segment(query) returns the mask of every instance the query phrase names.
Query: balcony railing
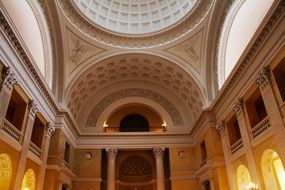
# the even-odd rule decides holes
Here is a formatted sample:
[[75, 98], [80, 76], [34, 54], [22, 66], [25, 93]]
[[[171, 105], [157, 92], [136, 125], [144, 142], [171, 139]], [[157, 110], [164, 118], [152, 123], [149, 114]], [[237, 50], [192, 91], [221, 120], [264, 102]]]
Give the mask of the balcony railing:
[[18, 130], [15, 126], [12, 126], [14, 125], [10, 123], [7, 119], [3, 118], [3, 122], [2, 129], [4, 131], [9, 135], [15, 139], [20, 142], [23, 136], [23, 133]]
[[231, 145], [230, 149], [231, 147], [231, 153], [233, 154], [243, 147], [242, 139], [241, 138], [232, 145]]
[[255, 138], [266, 131], [267, 130], [271, 127], [270, 120], [269, 122], [269, 118], [268, 116], [266, 117], [255, 126], [250, 130], [252, 131], [250, 131], [253, 138]]
[[29, 150], [39, 157], [41, 156], [42, 150], [36, 145], [32, 142], [30, 142], [30, 145]]

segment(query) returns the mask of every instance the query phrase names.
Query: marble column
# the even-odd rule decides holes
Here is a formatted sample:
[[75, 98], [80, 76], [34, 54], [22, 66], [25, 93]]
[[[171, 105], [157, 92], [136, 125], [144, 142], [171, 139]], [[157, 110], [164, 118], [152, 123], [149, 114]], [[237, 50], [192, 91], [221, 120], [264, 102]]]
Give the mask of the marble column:
[[221, 138], [223, 151], [225, 160], [226, 169], [227, 171], [228, 181], [230, 189], [231, 190], [236, 190], [236, 185], [233, 184], [236, 184], [235, 179], [235, 173], [232, 167], [232, 165], [230, 159], [231, 154], [230, 151], [228, 144], [225, 128], [225, 123], [221, 121], [215, 126], [215, 128], [218, 132]]
[[38, 177], [37, 188], [35, 189], [43, 189], [44, 182], [45, 178], [46, 169], [47, 165], [48, 151], [49, 151], [50, 139], [52, 135], [55, 131], [55, 127], [50, 124], [48, 124], [47, 129], [45, 133], [46, 134], [45, 136], [43, 150], [41, 157], [42, 159], [42, 165], [41, 165], [38, 173]]
[[0, 120], [2, 123], [2, 117], [3, 119], [6, 115], [7, 110], [9, 105], [10, 100], [13, 88], [14, 88], [14, 86], [18, 84], [18, 81], [14, 73], [11, 68], [7, 67], [9, 68], [5, 68], [4, 71], [2, 87], [0, 87]]
[[234, 109], [238, 123], [240, 131], [243, 144], [243, 146], [246, 158], [248, 164], [248, 168], [251, 176], [251, 180], [255, 183], [259, 185], [259, 187], [261, 187], [261, 183], [260, 182], [256, 165], [254, 158], [254, 155], [252, 150], [250, 137], [248, 129], [245, 118], [244, 105], [243, 101], [240, 98], [234, 105]]
[[277, 145], [279, 149], [280, 155], [279, 155], [283, 163], [284, 166], [285, 164], [285, 137], [284, 139], [285, 133], [285, 129], [281, 113], [280, 112], [277, 99], [274, 94], [270, 79], [270, 72], [269, 67], [264, 67], [257, 75], [256, 80], [256, 84], [259, 88], [263, 99], [266, 110], [268, 115], [272, 130], [275, 136], [277, 141]]
[[108, 172], [107, 177], [107, 190], [115, 190], [115, 164], [116, 158], [118, 151], [117, 149], [113, 148], [107, 148], [106, 150], [108, 158], [108, 165], [107, 174]]
[[22, 147], [21, 151], [20, 156], [19, 162], [15, 179], [14, 190], [18, 190], [21, 189], [21, 186], [25, 171], [26, 164], [28, 152], [29, 150], [32, 133], [34, 121], [38, 110], [37, 106], [33, 100], [29, 102], [29, 107], [28, 105], [29, 111], [29, 113], [25, 131]]
[[157, 186], [157, 190], [165, 190], [165, 186], [164, 171], [164, 164], [163, 160], [164, 154], [165, 149], [163, 148], [154, 148], [153, 151], [154, 156], [156, 160], [156, 176]]

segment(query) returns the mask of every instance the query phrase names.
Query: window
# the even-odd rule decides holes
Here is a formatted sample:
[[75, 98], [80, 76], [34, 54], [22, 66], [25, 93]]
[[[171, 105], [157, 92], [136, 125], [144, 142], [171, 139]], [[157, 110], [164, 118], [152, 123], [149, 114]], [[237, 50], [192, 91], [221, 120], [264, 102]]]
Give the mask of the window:
[[278, 88], [283, 102], [285, 101], [285, 58], [283, 58], [283, 59], [273, 70], [273, 74]]
[[42, 146], [43, 139], [44, 135], [45, 126], [43, 122], [43, 120], [42, 122], [38, 115], [35, 118], [35, 119], [33, 127], [32, 135], [31, 140], [37, 147], [41, 148]]
[[202, 165], [206, 163], [207, 155], [206, 146], [205, 141], [202, 141], [200, 144], [201, 155]]

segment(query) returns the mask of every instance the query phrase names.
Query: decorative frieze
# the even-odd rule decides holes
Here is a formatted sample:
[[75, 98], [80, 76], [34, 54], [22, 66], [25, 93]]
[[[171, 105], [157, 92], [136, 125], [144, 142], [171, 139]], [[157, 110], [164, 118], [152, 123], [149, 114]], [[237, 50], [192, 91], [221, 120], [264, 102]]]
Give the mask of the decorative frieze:
[[34, 100], [30, 100], [29, 105], [28, 103], [28, 108], [31, 116], [35, 117], [37, 112], [39, 112], [39, 110], [37, 106], [37, 105]]
[[163, 159], [165, 148], [157, 147], [159, 148], [154, 148], [153, 151], [154, 157], [157, 159]]
[[215, 128], [218, 132], [221, 137], [224, 133], [225, 131], [225, 123], [222, 121], [218, 122], [218, 123], [215, 127]]
[[18, 81], [16, 76], [13, 71], [10, 67], [8, 67], [4, 69], [3, 80], [3, 87], [7, 89], [9, 91], [11, 91], [12, 90], [14, 86], [18, 84]]
[[236, 115], [238, 115], [242, 112], [243, 106], [243, 101], [240, 99], [238, 99], [236, 103], [235, 102], [233, 110], [235, 111]]
[[115, 159], [118, 153], [118, 150], [115, 148], [106, 148], [107, 156], [108, 154], [108, 159]]
[[267, 67], [263, 67], [262, 71], [260, 71], [257, 75], [256, 80], [255, 82], [258, 87], [262, 90], [264, 91], [269, 86], [270, 82], [270, 71], [268, 65]]

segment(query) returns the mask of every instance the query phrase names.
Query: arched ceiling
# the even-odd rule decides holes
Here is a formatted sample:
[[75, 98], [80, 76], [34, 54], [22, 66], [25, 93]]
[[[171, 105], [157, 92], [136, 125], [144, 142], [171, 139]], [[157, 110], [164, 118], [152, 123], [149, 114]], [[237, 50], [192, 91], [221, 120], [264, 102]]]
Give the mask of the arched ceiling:
[[180, 19], [184, 18], [194, 7], [198, 0], [181, 0], [179, 1], [173, 0], [108, 0], [73, 0], [77, 7], [85, 17], [95, 24], [100, 26], [113, 32], [118, 32], [124, 34], [128, 34], [133, 35], [142, 34], [156, 32], [177, 23]]
[[[172, 100], [168, 100], [168, 94], [175, 94], [178, 100], [184, 104], [189, 113], [189, 116], [192, 120], [196, 118], [201, 111], [206, 98], [194, 79], [183, 69], [172, 62], [157, 56], [146, 54], [139, 54], [134, 53], [130, 54], [124, 54], [111, 57], [97, 63], [87, 68], [77, 77], [73, 79], [68, 88], [66, 94], [66, 100], [68, 108], [70, 109], [75, 119], [78, 120], [80, 113], [84, 110], [91, 110], [85, 106], [87, 106], [92, 108], [97, 106], [90, 104], [86, 105], [86, 103], [90, 98], [94, 98], [101, 100], [109, 95], [104, 93], [104, 97], [95, 95], [103, 90], [110, 88], [115, 89], [117, 84], [121, 82], [125, 83], [125, 89], [134, 88], [130, 86], [127, 85], [132, 81], [143, 81], [147, 84], [154, 84], [159, 86], [164, 89], [167, 93], [162, 94], [158, 91], [155, 92], [156, 98], [152, 95], [152, 100], [156, 101], [161, 104], [159, 101], [169, 101], [171, 105]], [[136, 86], [137, 89], [144, 89], [140, 86]], [[135, 96], [139, 96], [137, 92]]]

